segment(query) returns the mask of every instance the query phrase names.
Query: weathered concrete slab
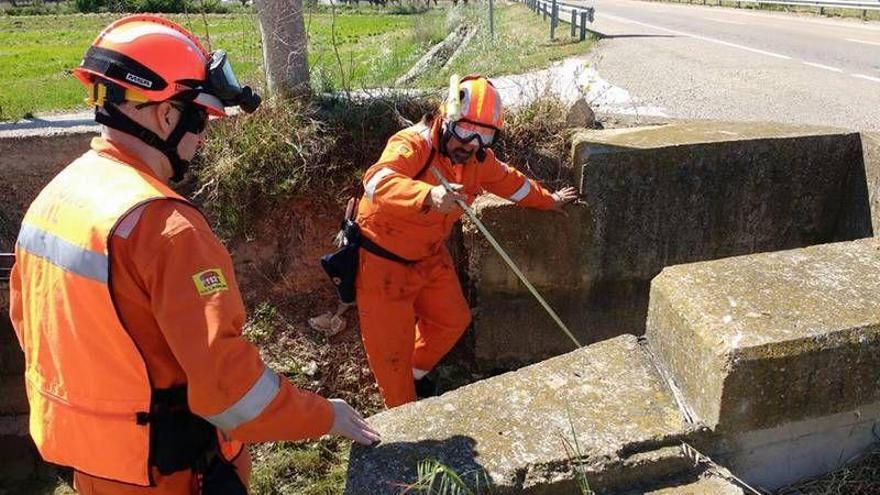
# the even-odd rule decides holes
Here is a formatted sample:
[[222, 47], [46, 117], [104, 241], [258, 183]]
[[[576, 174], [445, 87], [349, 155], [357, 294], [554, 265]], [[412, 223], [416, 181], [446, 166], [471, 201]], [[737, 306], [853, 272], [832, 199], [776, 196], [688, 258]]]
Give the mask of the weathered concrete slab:
[[[643, 334], [650, 281], [665, 266], [872, 236], [870, 201], [880, 202], [880, 148], [863, 151], [858, 133], [832, 129], [768, 124], [696, 122], [636, 128], [582, 132], [574, 138], [573, 158], [582, 192], [582, 203], [569, 207], [570, 218], [517, 208], [508, 203], [489, 201], [478, 205], [479, 215], [567, 323], [578, 332], [581, 342], [590, 343], [623, 333]], [[475, 358], [484, 368], [509, 367], [529, 363], [570, 350], [569, 344], [489, 246], [478, 232], [466, 223], [464, 230], [475, 311], [473, 342]], [[863, 155], [878, 163], [867, 171], [873, 173], [874, 195], [870, 200]]]
[[[594, 327], [580, 324], [589, 316], [597, 318], [597, 310], [591, 313], [582, 296], [593, 283], [584, 246], [590, 242], [590, 211], [581, 205], [567, 208], [568, 216], [516, 207], [511, 203], [491, 195], [483, 195], [474, 204], [476, 212], [522, 271], [582, 343], [596, 341]], [[478, 362], [488, 368], [514, 368], [574, 350], [573, 344], [553, 323], [541, 307], [471, 222], [465, 220], [463, 228], [470, 291], [469, 298], [476, 307], [474, 314], [473, 350]], [[621, 334], [617, 328], [602, 336], [608, 338]], [[613, 321], [606, 324], [611, 329]]]
[[0, 138], [0, 182], [3, 192], [0, 196], [0, 251], [7, 252], [12, 250], [26, 208], [45, 184], [65, 166], [89, 149], [89, 143], [96, 134], [90, 129], [85, 131], [42, 134]]
[[571, 493], [575, 485], [564, 442], [573, 442], [576, 433], [591, 484], [601, 493], [625, 488], [686, 472], [692, 465], [679, 447], [680, 441], [692, 435], [664, 382], [634, 336], [625, 335], [522, 369], [457, 389], [444, 395], [380, 413], [369, 420], [383, 435], [383, 444], [373, 448], [353, 448], [345, 493], [352, 494], [396, 493], [395, 484], [414, 482], [418, 461], [435, 458], [473, 481], [479, 475], [499, 493]]
[[874, 441], [871, 429], [880, 420], [880, 237], [856, 241], [669, 267], [653, 280], [646, 336], [696, 417], [728, 440], [715, 446], [718, 459], [748, 479], [771, 489], [831, 469]]
[[708, 475], [692, 483], [645, 492], [645, 495], [743, 495], [744, 491], [738, 486], [732, 482], [714, 475]]
[[[594, 210], [596, 254], [606, 276], [615, 279], [654, 277], [662, 266], [687, 262], [811, 245], [872, 235], [866, 207], [855, 213], [844, 209], [852, 181], [864, 182], [859, 134], [840, 130], [771, 124], [698, 122], [605, 131], [586, 131], [577, 137], [572, 151], [578, 168], [582, 193]], [[841, 216], [859, 213], [861, 224], [847, 218], [845, 225], [854, 231], [840, 229]], [[868, 205], [868, 198], [863, 194], [862, 205]]]
[[866, 182], [866, 186], [871, 213], [873, 232], [875, 236], [880, 236], [880, 133], [874, 132], [863, 132], [860, 134], [863, 156], [864, 171]]

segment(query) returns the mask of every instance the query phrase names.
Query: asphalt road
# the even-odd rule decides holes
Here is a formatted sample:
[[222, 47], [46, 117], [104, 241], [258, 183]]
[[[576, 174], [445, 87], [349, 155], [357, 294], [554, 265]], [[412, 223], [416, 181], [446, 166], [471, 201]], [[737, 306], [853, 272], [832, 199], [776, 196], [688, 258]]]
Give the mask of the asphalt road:
[[601, 39], [591, 55], [593, 66], [604, 79], [630, 92], [635, 105], [656, 108], [669, 117], [781, 122], [821, 125], [866, 130], [880, 130], [880, 24], [848, 19], [830, 19], [806, 15], [758, 12], [736, 9], [628, 0], [588, 0], [579, 3], [596, 7], [596, 18], [591, 27]]

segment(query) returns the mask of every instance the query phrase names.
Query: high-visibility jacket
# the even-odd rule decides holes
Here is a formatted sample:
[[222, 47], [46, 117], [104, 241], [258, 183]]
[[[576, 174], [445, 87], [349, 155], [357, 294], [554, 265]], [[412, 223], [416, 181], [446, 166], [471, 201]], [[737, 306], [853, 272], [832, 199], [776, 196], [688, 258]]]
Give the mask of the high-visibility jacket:
[[[240, 327], [225, 322], [224, 313], [241, 324], [244, 316], [227, 253], [215, 263], [226, 271], [226, 279], [219, 268], [184, 274], [175, 288], [181, 293], [144, 295], [145, 308], [158, 304], [182, 308], [172, 300], [195, 301], [186, 316], [190, 330], [174, 328], [174, 340], [163, 346], [140, 327], [135, 334], [124, 326], [116, 291], [108, 285], [119, 277], [109, 273], [118, 260], [111, 256], [112, 246], [131, 232], [144, 205], [178, 203], [185, 215], [197, 210], [148, 173], [148, 168], [102, 140], [94, 140], [91, 151], [67, 167], [40, 194], [26, 214], [16, 248], [17, 261], [12, 273], [10, 315], [27, 360], [26, 381], [31, 410], [31, 433], [44, 459], [98, 477], [143, 486], [151, 485], [156, 451], [151, 451], [151, 434], [156, 432], [150, 417], [159, 397], [168, 396], [171, 389], [155, 390], [150, 366], [162, 365], [161, 387], [175, 386], [192, 378], [198, 386], [189, 388], [189, 407], [229, 437], [247, 441], [298, 439], [326, 434], [332, 420], [332, 408], [326, 399], [298, 390], [263, 364], [255, 347], [240, 338]], [[220, 440], [222, 455], [229, 460], [241, 450], [240, 442]], [[190, 243], [193, 235], [179, 233], [158, 242]], [[198, 231], [186, 230], [202, 237], [211, 233], [202, 220]], [[169, 380], [177, 367], [183, 366], [188, 375]], [[168, 346], [180, 354], [180, 365], [174, 365]]]
[[474, 157], [466, 164], [454, 164], [439, 151], [439, 142], [441, 119], [437, 118], [431, 123], [420, 123], [398, 132], [390, 138], [379, 160], [367, 170], [363, 178], [364, 192], [359, 204], [357, 220], [364, 235], [383, 248], [403, 258], [414, 261], [440, 253], [453, 226], [463, 212], [457, 208], [446, 215], [426, 207], [425, 201], [432, 187], [440, 183], [430, 171], [431, 166], [436, 167], [449, 182], [463, 185], [462, 193], [466, 195], [468, 205], [484, 190], [511, 201], [520, 206], [551, 210], [555, 203], [551, 193], [512, 167], [497, 159], [492, 150], [488, 150], [485, 159], [481, 162]]

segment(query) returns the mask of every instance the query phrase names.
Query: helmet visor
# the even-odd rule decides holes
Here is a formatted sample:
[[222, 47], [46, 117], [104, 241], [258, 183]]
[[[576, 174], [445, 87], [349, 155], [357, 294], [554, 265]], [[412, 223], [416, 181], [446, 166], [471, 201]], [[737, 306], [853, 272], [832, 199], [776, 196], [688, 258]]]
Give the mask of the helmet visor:
[[208, 79], [208, 91], [226, 106], [238, 106], [246, 112], [250, 113], [256, 110], [261, 101], [259, 95], [252, 91], [250, 87], [240, 85], [225, 50], [217, 50], [211, 53], [207, 71]]

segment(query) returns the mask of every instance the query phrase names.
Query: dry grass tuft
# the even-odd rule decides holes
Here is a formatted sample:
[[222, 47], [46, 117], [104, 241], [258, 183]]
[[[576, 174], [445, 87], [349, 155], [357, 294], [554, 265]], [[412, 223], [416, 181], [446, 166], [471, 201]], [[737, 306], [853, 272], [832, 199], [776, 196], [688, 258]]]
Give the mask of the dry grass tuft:
[[775, 495], [875, 495], [880, 494], [880, 443], [875, 448], [863, 456], [850, 463], [845, 467], [819, 478], [806, 481], [778, 490]]

